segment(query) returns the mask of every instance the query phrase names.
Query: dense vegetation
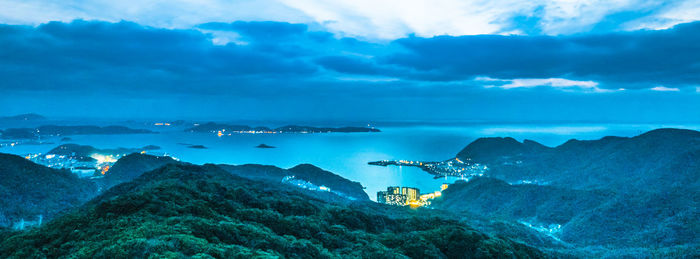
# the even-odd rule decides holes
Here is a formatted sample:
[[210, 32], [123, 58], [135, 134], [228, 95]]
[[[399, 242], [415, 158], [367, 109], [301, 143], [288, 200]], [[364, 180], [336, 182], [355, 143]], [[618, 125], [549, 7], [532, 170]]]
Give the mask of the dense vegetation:
[[235, 176], [213, 165], [198, 166], [177, 164], [170, 164], [164, 167], [144, 174], [134, 181], [116, 186], [73, 212], [31, 231], [16, 233], [0, 242], [0, 257], [57, 257], [68, 256], [82, 258], [168, 257], [227, 258], [272, 257], [327, 258], [350, 257], [379, 258], [394, 258], [407, 256], [415, 258], [532, 258], [545, 256], [540, 251], [525, 245], [483, 234], [455, 220], [436, 216], [430, 211], [388, 207], [368, 202], [340, 205], [319, 200], [293, 189], [285, 189]]
[[572, 190], [558, 187], [530, 185], [511, 185], [501, 180], [493, 178], [476, 178], [469, 182], [455, 183], [443, 192], [444, 197], [433, 202], [434, 207], [455, 211], [465, 211], [494, 218], [514, 219], [533, 219], [539, 222], [545, 222], [549, 224], [565, 224], [577, 215], [584, 211], [588, 211], [599, 206], [615, 195], [609, 192], [599, 191]]
[[68, 170], [58, 170], [38, 165], [19, 156], [0, 153], [0, 227], [9, 227], [20, 220], [35, 221], [41, 215], [44, 220], [48, 220], [62, 211], [79, 205], [96, 195], [96, 186], [87, 180], [79, 179]]
[[357, 200], [370, 200], [362, 185], [358, 182], [354, 182], [330, 172], [309, 164], [302, 164], [289, 169], [284, 169], [273, 166], [250, 164], [237, 166], [229, 165], [218, 165], [223, 169], [231, 173], [244, 178], [263, 181], [268, 181], [274, 184], [280, 183], [283, 178], [287, 176], [293, 176], [298, 179], [312, 183], [319, 186], [323, 185], [331, 189], [342, 193]]
[[478, 178], [466, 183], [454, 184], [444, 191], [442, 198], [433, 203], [433, 207], [456, 212], [462, 212], [513, 221], [523, 221], [547, 227], [552, 224], [562, 225], [561, 232], [555, 235], [568, 243], [583, 245], [613, 245], [619, 247], [628, 247], [647, 246], [662, 247], [689, 244], [700, 244], [700, 237], [695, 233], [700, 233], [700, 216], [697, 210], [697, 202], [700, 196], [697, 192], [688, 194], [675, 192], [657, 193], [641, 192], [635, 195], [627, 194], [619, 194], [606, 190], [575, 190], [558, 187], [530, 185], [510, 185], [500, 180], [489, 178]]
[[102, 189], [106, 190], [107, 189], [118, 184], [130, 181], [138, 177], [145, 172], [150, 171], [171, 163], [180, 163], [172, 158], [165, 156], [154, 156], [145, 154], [133, 153], [119, 159], [106, 173], [103, 178], [102, 178], [97, 181]]
[[[571, 140], [559, 146], [552, 148], [530, 141], [519, 142], [511, 138], [482, 138], [471, 143], [456, 156], [462, 159], [469, 159], [490, 166], [489, 175], [494, 178], [475, 179], [467, 183], [451, 185], [440, 200], [433, 203], [435, 207], [461, 213], [499, 218], [513, 222], [527, 222], [542, 226], [559, 223], [562, 227], [552, 235], [578, 247], [603, 246], [614, 251], [629, 250], [632, 255], [648, 255], [660, 251], [667, 255], [695, 252], [700, 245], [700, 211], [700, 132], [690, 130], [670, 129], [658, 129], [632, 138], [610, 137], [589, 141]], [[515, 182], [527, 180], [545, 185], [523, 184], [510, 185], [506, 182]], [[587, 251], [588, 255], [601, 253], [597, 251]]]

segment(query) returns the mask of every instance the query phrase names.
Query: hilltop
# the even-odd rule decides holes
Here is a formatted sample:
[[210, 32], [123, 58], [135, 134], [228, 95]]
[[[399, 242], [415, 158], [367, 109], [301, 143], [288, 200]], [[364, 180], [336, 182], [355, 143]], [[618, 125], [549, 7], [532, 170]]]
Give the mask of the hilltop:
[[32, 231], [11, 234], [0, 242], [0, 257], [137, 257], [149, 256], [162, 257], [213, 257], [217, 258], [252, 257], [269, 257], [322, 258], [339, 257], [392, 258], [407, 256], [417, 258], [460, 258], [466, 256], [476, 258], [513, 257], [524, 258], [539, 258], [545, 255], [536, 249], [516, 242], [483, 234], [454, 219], [439, 217], [427, 211], [415, 211], [369, 203], [348, 206], [323, 201], [294, 190], [278, 188], [262, 182], [245, 179], [231, 174], [214, 165], [199, 166], [176, 164], [170, 164], [140, 176], [131, 182], [118, 185], [74, 211]]
[[601, 139], [584, 141], [572, 139], [556, 147], [548, 147], [529, 140], [519, 142], [511, 138], [481, 138], [471, 143], [458, 153], [456, 157], [462, 159], [470, 158], [475, 162], [490, 166], [490, 176], [510, 182], [525, 180], [535, 180], [557, 186], [580, 189], [621, 189], [633, 192], [637, 190], [656, 191], [665, 191], [678, 187], [691, 189], [700, 188], [698, 177], [700, 173], [700, 164], [696, 163], [700, 157], [700, 132], [691, 130], [677, 129], [656, 129], [631, 138], [621, 137], [605, 137]]
[[118, 184], [130, 181], [140, 176], [144, 173], [161, 167], [168, 164], [182, 163], [167, 156], [158, 156], [136, 153], [132, 153], [121, 158], [116, 162], [102, 178], [96, 181], [101, 185], [102, 189], [108, 189]]
[[[317, 191], [315, 195], [322, 195], [323, 192], [327, 192], [355, 200], [369, 201], [369, 197], [364, 190], [364, 188], [360, 183], [351, 181], [333, 173], [309, 164], [302, 164], [289, 169], [284, 169], [273, 166], [249, 164], [240, 166], [228, 165], [217, 165], [221, 168], [235, 175], [252, 180], [264, 181], [276, 184], [285, 182], [294, 186]], [[321, 186], [328, 187], [324, 190], [319, 189]], [[327, 197], [331, 199], [334, 197]]]

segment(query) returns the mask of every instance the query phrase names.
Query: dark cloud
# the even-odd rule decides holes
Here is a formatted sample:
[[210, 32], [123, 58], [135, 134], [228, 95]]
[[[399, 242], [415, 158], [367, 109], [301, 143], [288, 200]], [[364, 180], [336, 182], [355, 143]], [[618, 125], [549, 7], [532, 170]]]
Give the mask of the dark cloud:
[[[352, 38], [340, 38], [327, 32], [311, 30], [307, 25], [272, 22], [207, 23], [190, 30], [152, 28], [129, 22], [114, 23], [76, 20], [70, 23], [53, 22], [36, 26], [0, 25], [0, 113], [22, 113], [37, 107], [34, 111], [48, 114], [80, 112], [84, 114], [122, 116], [164, 114], [174, 117], [216, 113], [249, 118], [339, 118], [384, 120], [417, 119], [479, 119], [526, 120], [547, 118], [610, 119], [632, 115], [650, 120], [673, 114], [677, 120], [697, 118], [700, 103], [695, 92], [659, 93], [648, 91], [630, 91], [599, 94], [564, 93], [549, 87], [526, 89], [484, 89], [481, 82], [469, 81], [478, 75], [504, 79], [558, 77], [601, 82], [601, 87], [617, 88], [621, 85], [648, 88], [661, 84], [671, 87], [697, 85], [700, 79], [700, 23], [684, 24], [664, 31], [639, 31], [599, 35], [553, 36], [509, 36], [487, 35], [455, 37], [446, 36], [430, 38], [411, 37], [389, 42], [369, 42]], [[232, 34], [239, 38], [224, 45], [213, 44], [215, 38]], [[381, 81], [389, 77], [398, 81]]]
[[[96, 84], [117, 84], [126, 87], [148, 88], [152, 82], [171, 83], [175, 91], [178, 87], [176, 82], [185, 78], [189, 80], [201, 80], [206, 83], [212, 80], [222, 82], [236, 77], [257, 76], [268, 76], [275, 77], [313, 74], [318, 69], [316, 65], [298, 58], [282, 58], [278, 55], [257, 50], [251, 46], [231, 44], [223, 46], [212, 45], [211, 36], [196, 30], [172, 30], [147, 27], [128, 22], [112, 23], [88, 21], [75, 21], [71, 23], [53, 22], [36, 27], [22, 26], [1, 26], [0, 71], [4, 78], [19, 81], [11, 87], [21, 87], [35, 83], [44, 84], [46, 80], [59, 82], [64, 81], [64, 85], [54, 84], [48, 86], [59, 90], [66, 88], [90, 86]], [[129, 84], [135, 81], [141, 81], [138, 85]]]
[[554, 36], [514, 36], [484, 35], [455, 37], [445, 36], [429, 38], [411, 37], [397, 40], [395, 43], [407, 49], [407, 51], [378, 58], [378, 63], [396, 65], [434, 74], [436, 80], [459, 80], [470, 79], [476, 76], [487, 76], [495, 78], [541, 78], [562, 77], [571, 79], [600, 81], [604, 86], [619, 88], [619, 84], [634, 85], [666, 84], [673, 85], [697, 85], [700, 81], [700, 43], [700, 22], [678, 25], [668, 30], [623, 32], [596, 35]]

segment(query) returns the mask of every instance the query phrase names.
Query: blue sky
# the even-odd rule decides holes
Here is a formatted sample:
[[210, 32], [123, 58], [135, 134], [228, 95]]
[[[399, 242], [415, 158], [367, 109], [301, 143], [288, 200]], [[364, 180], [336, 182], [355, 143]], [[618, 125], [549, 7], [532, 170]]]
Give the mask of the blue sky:
[[0, 114], [36, 112], [52, 116], [73, 116], [193, 118], [265, 120], [372, 121], [548, 121], [700, 123], [700, 11], [700, 1], [335, 1], [63, 1], [0, 1]]

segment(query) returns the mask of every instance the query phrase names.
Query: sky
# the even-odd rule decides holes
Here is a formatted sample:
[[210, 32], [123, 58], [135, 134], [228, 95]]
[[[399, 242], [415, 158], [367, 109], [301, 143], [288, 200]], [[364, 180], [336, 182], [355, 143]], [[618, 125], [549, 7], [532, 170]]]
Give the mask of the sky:
[[298, 0], [229, 1], [205, 0], [158, 1], [154, 0], [94, 1], [0, 0], [0, 116], [31, 112], [56, 117], [144, 118], [305, 121], [420, 121], [665, 123], [700, 123], [700, 0], [680, 1], [595, 0], [499, 1], [384, 1], [346, 0], [334, 1]]

